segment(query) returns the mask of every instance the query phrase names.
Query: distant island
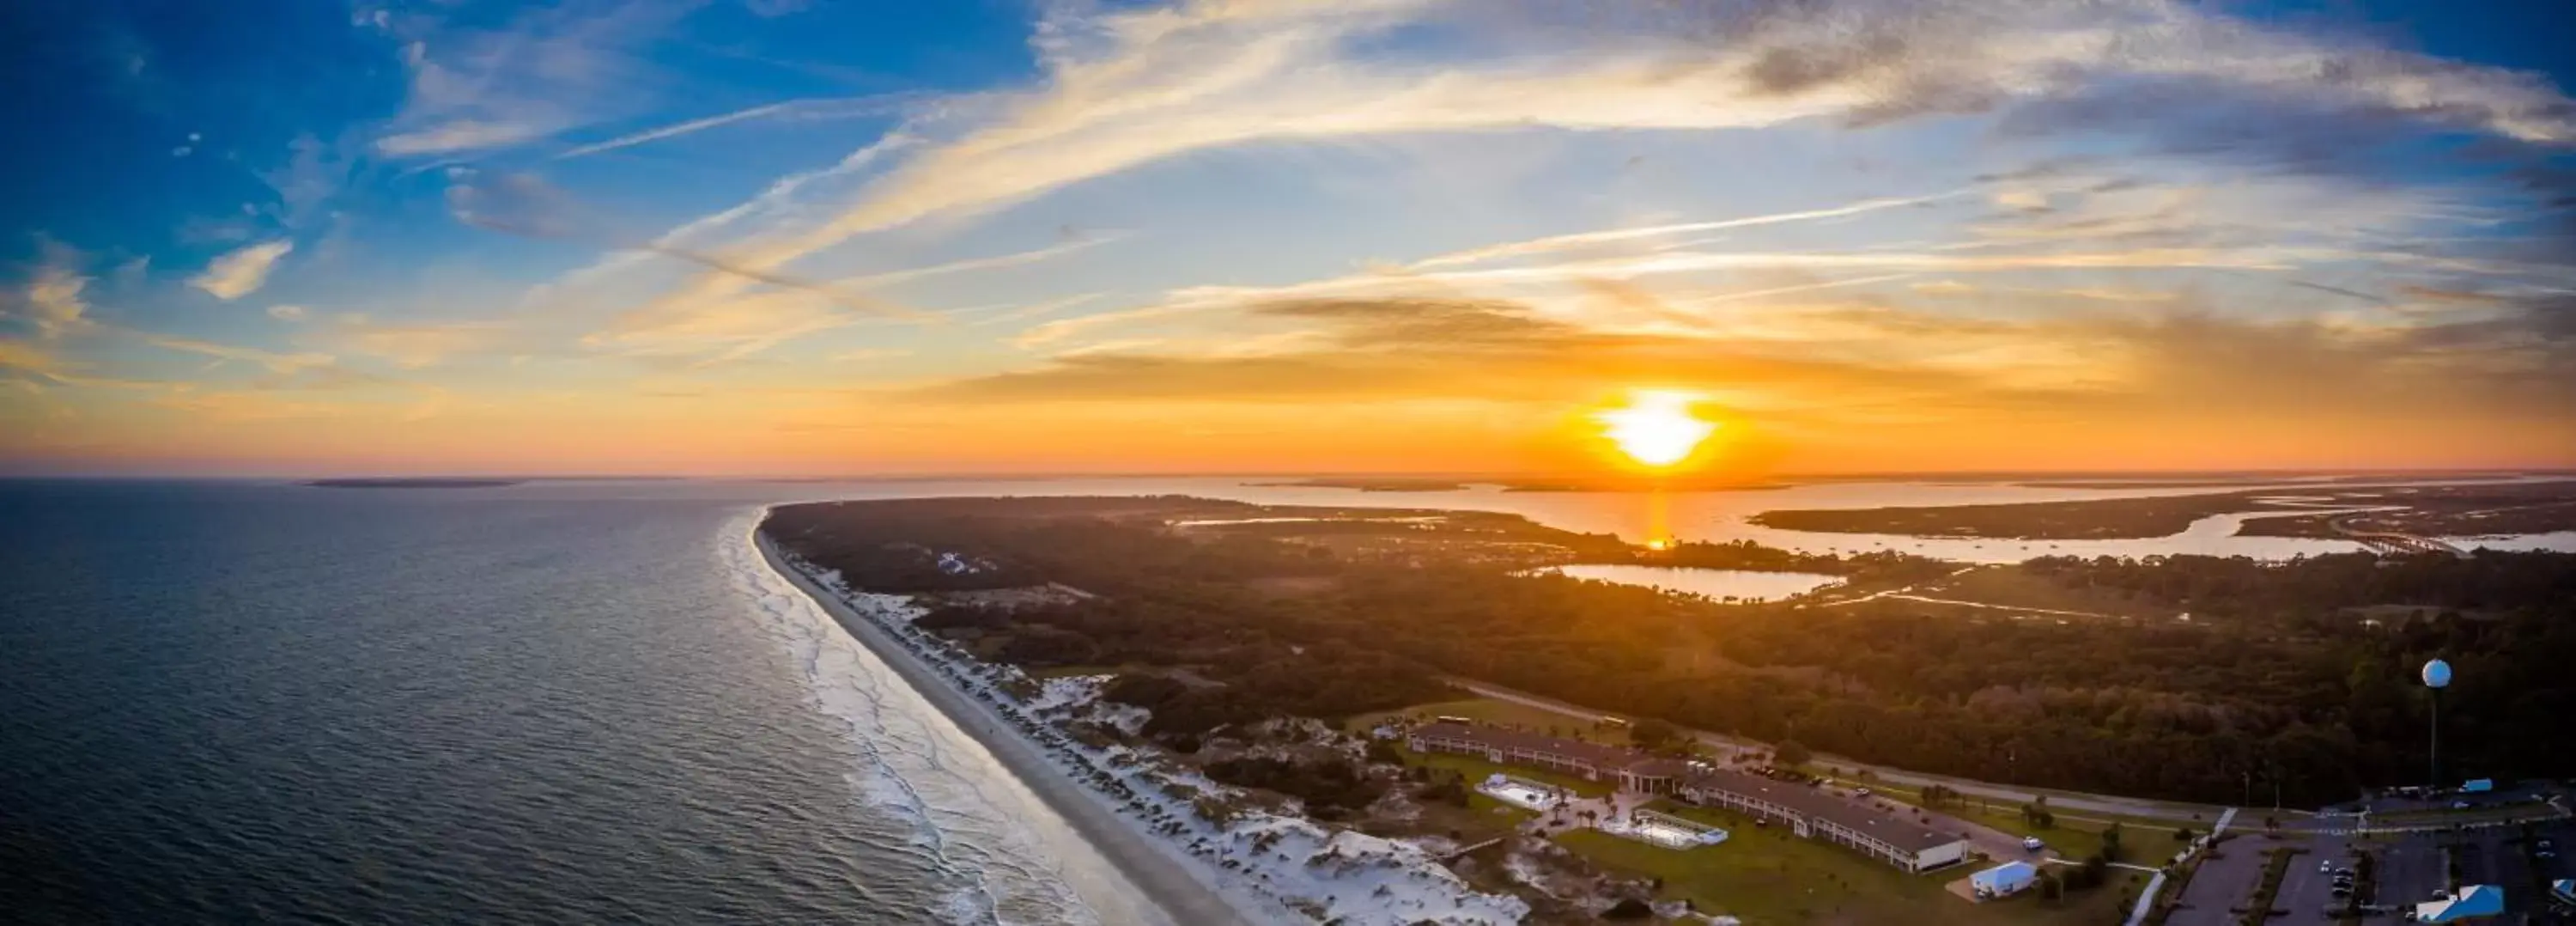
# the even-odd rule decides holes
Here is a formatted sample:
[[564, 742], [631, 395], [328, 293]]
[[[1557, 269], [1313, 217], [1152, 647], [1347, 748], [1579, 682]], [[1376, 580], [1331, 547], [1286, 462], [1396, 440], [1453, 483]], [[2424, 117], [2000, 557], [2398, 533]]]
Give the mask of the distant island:
[[511, 479], [477, 478], [387, 477], [383, 478], [337, 478], [310, 480], [301, 484], [309, 487], [328, 488], [390, 489], [454, 489], [507, 487], [522, 484], [525, 480]]
[[1600, 476], [1592, 477], [1480, 477], [1455, 479], [1420, 477], [1327, 477], [1275, 482], [1247, 483], [1259, 487], [1339, 488], [1367, 492], [1442, 492], [1461, 491], [1477, 485], [1499, 486], [1505, 492], [1571, 492], [1744, 491], [1788, 488], [1792, 483], [1771, 481], [1745, 482], [1695, 477], [1662, 479], [1628, 476]]
[[1279, 482], [1248, 483], [1257, 487], [1337, 488], [1369, 492], [1439, 492], [1458, 491], [1467, 488], [1468, 482], [1453, 480], [1421, 478], [1332, 478], [1328, 477]]
[[2243, 524], [2243, 535], [2332, 539], [2379, 535], [2474, 536], [2539, 533], [2576, 529], [2576, 479], [2443, 485], [2365, 484], [2339, 481], [2307, 487], [2107, 499], [1949, 506], [1774, 510], [1751, 516], [1750, 523], [1781, 530], [2029, 540], [2131, 539], [2170, 536], [2209, 516], [2241, 513], [2262, 515]]

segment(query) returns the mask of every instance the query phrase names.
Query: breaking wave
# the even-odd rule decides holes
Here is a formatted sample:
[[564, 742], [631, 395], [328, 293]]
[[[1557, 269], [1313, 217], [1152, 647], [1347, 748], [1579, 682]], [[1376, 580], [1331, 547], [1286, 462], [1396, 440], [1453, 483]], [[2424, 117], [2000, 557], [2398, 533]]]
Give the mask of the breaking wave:
[[718, 545], [719, 563], [734, 587], [755, 604], [755, 617], [785, 648], [801, 672], [815, 709], [845, 724], [855, 765], [847, 776], [858, 803], [910, 824], [908, 845], [888, 849], [920, 858], [950, 881], [934, 914], [944, 922], [965, 926], [1036, 924], [1097, 924], [1102, 921], [1049, 859], [1051, 853], [1021, 821], [1033, 808], [991, 787], [995, 776], [1007, 774], [788, 579], [771, 568], [753, 536], [765, 512], [757, 509], [727, 522]]

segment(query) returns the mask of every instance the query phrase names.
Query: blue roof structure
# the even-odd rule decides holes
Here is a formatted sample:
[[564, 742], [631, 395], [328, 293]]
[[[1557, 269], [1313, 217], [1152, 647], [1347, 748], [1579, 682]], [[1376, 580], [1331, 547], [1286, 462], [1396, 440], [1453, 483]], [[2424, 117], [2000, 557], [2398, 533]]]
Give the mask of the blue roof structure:
[[2504, 895], [2501, 888], [2493, 885], [2473, 885], [2463, 887], [2457, 895], [2449, 899], [2418, 904], [2418, 922], [2435, 923], [2455, 922], [2501, 914], [2504, 908]]

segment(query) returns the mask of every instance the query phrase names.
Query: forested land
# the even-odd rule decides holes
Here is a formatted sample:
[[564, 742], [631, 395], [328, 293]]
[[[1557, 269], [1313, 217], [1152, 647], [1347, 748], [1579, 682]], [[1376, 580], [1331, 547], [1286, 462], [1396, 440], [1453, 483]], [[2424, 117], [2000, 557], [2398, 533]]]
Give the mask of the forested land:
[[2330, 538], [2346, 536], [2336, 525], [2441, 537], [2576, 530], [2576, 480], [2549, 479], [2446, 486], [2319, 484], [2292, 489], [2277, 488], [2143, 497], [1946, 506], [1776, 510], [1754, 515], [1753, 523], [1789, 530], [2048, 540], [2165, 537], [2184, 531], [2193, 521], [2214, 515], [2255, 512], [2282, 513], [2308, 508], [2328, 509], [2320, 513], [2251, 519], [2241, 526], [2247, 536]]
[[[2191, 622], [1926, 618], [1895, 607], [1858, 612], [1784, 604], [1732, 605], [1520, 570], [1529, 557], [1608, 558], [1599, 541], [1498, 515], [1462, 515], [1458, 525], [1391, 520], [1421, 512], [1351, 512], [1376, 524], [1270, 521], [1242, 529], [1172, 527], [1173, 522], [1283, 517], [1280, 508], [1171, 499], [950, 499], [780, 507], [765, 528], [788, 548], [874, 592], [931, 592], [1060, 583], [1091, 595], [1013, 608], [939, 606], [921, 624], [1024, 666], [1128, 666], [1108, 696], [1154, 709], [1149, 733], [1177, 741], [1220, 726], [1284, 715], [1330, 718], [1438, 699], [1442, 674], [1475, 678], [1610, 710], [1926, 771], [2048, 787], [2218, 802], [2238, 801], [2247, 782], [2301, 804], [2348, 799], [2359, 786], [2416, 782], [2423, 776], [2426, 699], [2412, 677], [2423, 660], [2439, 655], [2459, 669], [2443, 705], [2445, 765], [2463, 777], [2565, 776], [2576, 770], [2576, 746], [2563, 736], [2576, 643], [2576, 556], [2542, 553], [2380, 558], [2360, 553], [2269, 564], [2201, 557], [2038, 561], [2024, 568], [2071, 587], [2110, 588], [2193, 612]], [[1908, 557], [1815, 557], [1730, 543], [1674, 551], [1685, 564], [1900, 575], [1941, 565]], [[2419, 605], [2450, 616], [2372, 623], [2348, 609], [2377, 604]]]

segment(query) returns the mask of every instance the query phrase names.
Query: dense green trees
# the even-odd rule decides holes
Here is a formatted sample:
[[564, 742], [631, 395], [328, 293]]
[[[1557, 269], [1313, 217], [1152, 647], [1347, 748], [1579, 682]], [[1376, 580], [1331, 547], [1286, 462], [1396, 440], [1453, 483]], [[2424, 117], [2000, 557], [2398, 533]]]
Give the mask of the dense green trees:
[[1644, 749], [1658, 750], [1679, 744], [1680, 734], [1676, 727], [1669, 722], [1656, 718], [1647, 718], [1635, 722], [1628, 732], [1632, 743]]
[[[1330, 717], [1439, 699], [1441, 674], [1471, 677], [1612, 711], [1925, 771], [2042, 786], [2236, 803], [2248, 787], [2307, 804], [2349, 798], [2357, 786], [2420, 780], [2426, 704], [2414, 668], [2437, 654], [2459, 671], [2444, 701], [2444, 763], [2467, 778], [2563, 775], [2576, 768], [2576, 742], [2555, 734], [2576, 703], [2561, 675], [2576, 662], [2576, 555], [2483, 553], [2474, 558], [2323, 556], [2274, 565], [2196, 557], [2039, 561], [2032, 571], [2068, 586], [2110, 588], [2193, 612], [2191, 623], [1946, 618], [1781, 605], [1723, 607], [1642, 589], [1515, 572], [1484, 551], [1443, 557], [1440, 545], [1402, 545], [1394, 555], [1355, 553], [1371, 535], [1344, 522], [1308, 537], [1277, 521], [1252, 534], [1165, 529], [1165, 518], [1243, 517], [1245, 506], [1171, 499], [920, 500], [779, 508], [766, 529], [797, 552], [873, 590], [906, 591], [1061, 583], [1093, 596], [1013, 609], [942, 608], [920, 623], [1024, 664], [1158, 666], [1125, 673], [1109, 697], [1153, 708], [1156, 733], [1181, 734], [1283, 714]], [[1705, 557], [1847, 572], [1859, 566], [1713, 544]], [[2339, 609], [2379, 603], [2458, 609], [2463, 616], [2368, 619]], [[1870, 568], [1911, 569], [1902, 557]]]
[[1792, 768], [1806, 765], [1813, 760], [1813, 752], [1796, 740], [1782, 740], [1773, 749], [1773, 761], [1775, 765]]

